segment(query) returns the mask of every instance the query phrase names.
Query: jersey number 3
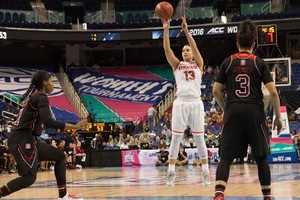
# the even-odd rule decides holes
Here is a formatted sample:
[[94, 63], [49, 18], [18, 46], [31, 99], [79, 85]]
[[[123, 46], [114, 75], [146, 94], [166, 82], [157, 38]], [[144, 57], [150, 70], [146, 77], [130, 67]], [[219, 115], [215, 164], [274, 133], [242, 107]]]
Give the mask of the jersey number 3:
[[239, 97], [247, 97], [250, 93], [250, 77], [246, 74], [239, 74], [235, 79], [235, 81], [239, 83], [240, 84], [240, 88], [235, 90], [235, 94]]
[[184, 71], [187, 82], [189, 80], [195, 80], [195, 75], [194, 71]]

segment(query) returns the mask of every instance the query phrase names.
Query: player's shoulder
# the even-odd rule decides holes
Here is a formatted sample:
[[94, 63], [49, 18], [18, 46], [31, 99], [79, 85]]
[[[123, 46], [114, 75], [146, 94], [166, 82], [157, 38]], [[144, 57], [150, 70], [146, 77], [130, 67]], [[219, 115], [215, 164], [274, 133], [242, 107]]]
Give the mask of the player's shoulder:
[[267, 66], [267, 63], [261, 58], [257, 56], [255, 56], [255, 60], [254, 60], [257, 66], [263, 66], [261, 67], [266, 66]]
[[255, 56], [256, 63], [257, 62], [265, 62], [263, 59], [257, 56]]
[[44, 102], [48, 102], [48, 98], [47, 95], [39, 91], [37, 92], [35, 92], [31, 97], [32, 102], [38, 102], [36, 101], [41, 102], [43, 101]]
[[34, 99], [34, 97], [37, 98], [47, 98], [47, 95], [39, 91], [35, 92], [32, 96]]
[[222, 65], [225, 65], [223, 64], [228, 65], [231, 61], [232, 63], [232, 58], [233, 60], [232, 56], [233, 55], [229, 56], [223, 60]]

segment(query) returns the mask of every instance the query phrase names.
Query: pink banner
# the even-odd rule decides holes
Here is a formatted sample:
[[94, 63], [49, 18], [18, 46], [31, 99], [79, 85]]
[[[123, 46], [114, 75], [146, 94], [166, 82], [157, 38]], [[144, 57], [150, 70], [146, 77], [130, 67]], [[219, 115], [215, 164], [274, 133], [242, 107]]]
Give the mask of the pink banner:
[[271, 138], [271, 143], [275, 143], [288, 144], [293, 144], [293, 142], [291, 138]]
[[121, 151], [122, 161], [122, 166], [140, 166], [139, 157], [138, 159], [138, 154], [137, 150], [123, 150]]

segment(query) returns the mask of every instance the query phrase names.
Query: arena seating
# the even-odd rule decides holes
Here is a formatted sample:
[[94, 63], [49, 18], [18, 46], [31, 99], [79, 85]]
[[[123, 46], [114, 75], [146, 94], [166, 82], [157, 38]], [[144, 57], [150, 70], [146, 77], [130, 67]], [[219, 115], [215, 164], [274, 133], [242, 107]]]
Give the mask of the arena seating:
[[[88, 29], [117, 29], [132, 28], [155, 27], [161, 27], [160, 19], [154, 18], [154, 9], [159, 0], [153, 0], [149, 1], [141, 0], [129, 0], [133, 3], [128, 3], [127, 1], [115, 0], [115, 22], [88, 23]], [[26, 15], [24, 13], [27, 11], [33, 11], [29, 0], [4, 0], [0, 2], [0, 26], [7, 27], [32, 28], [47, 29], [70, 29], [72, 28], [70, 23], [60, 22], [56, 23], [50, 22], [43, 23], [39, 22], [32, 22], [32, 19], [26, 19]], [[258, 13], [234, 15], [230, 18], [232, 22], [238, 22], [248, 18], [252, 20], [270, 20], [277, 19], [296, 18], [300, 17], [300, 11], [296, 9], [298, 4], [293, 1], [287, 11], [270, 13]], [[201, 13], [201, 17], [195, 14], [193, 18], [187, 19], [189, 24], [204, 24], [213, 22], [212, 16], [202, 15], [204, 13], [212, 11], [217, 6], [214, 0], [193, 0], [190, 5], [189, 9], [193, 10], [194, 8], [196, 13]], [[64, 2], [74, 2], [71, 0], [66, 0], [62, 1], [58, 0], [43, 0], [46, 9], [51, 11], [64, 12]], [[101, 7], [101, 3], [100, 0], [78, 0], [77, 2], [82, 2], [85, 8], [86, 12], [92, 12], [100, 11]], [[266, 0], [245, 0], [240, 3], [243, 4], [257, 4], [266, 3]], [[180, 19], [174, 19], [170, 22], [172, 26], [178, 26], [182, 23]], [[170, 1], [176, 11], [179, 0], [174, 1]], [[197, 9], [204, 10], [200, 12], [196, 11]]]
[[300, 17], [300, 11], [283, 11], [283, 12], [265, 13], [261, 13], [242, 15], [234, 15], [231, 17], [231, 21], [233, 22], [237, 22], [242, 21], [246, 19], [257, 20], [266, 20], [281, 19], [292, 18], [296, 18]]
[[32, 11], [32, 6], [31, 8], [30, 0], [1, 0], [0, 3], [0, 9], [13, 10], [17, 10]]
[[[49, 95], [49, 101], [56, 120], [60, 121], [73, 123], [78, 122], [79, 118], [76, 111], [72, 105], [69, 100], [64, 94], [58, 81], [55, 81], [55, 94], [53, 95]], [[10, 67], [1, 67], [0, 65], [0, 69], [4, 69], [5, 73], [3, 72], [0, 74], [3, 76], [12, 76], [12, 81], [17, 75], [23, 76], [27, 75], [29, 79], [34, 70], [38, 69], [42, 69], [46, 70], [50, 72], [54, 72], [53, 71], [51, 67], [39, 66], [34, 67], [28, 66], [29, 67], [23, 66], [22, 65], [22, 69], [17, 67], [18, 66]], [[20, 95], [20, 90], [22, 95], [28, 88], [29, 83], [25, 83], [21, 82], [16, 83], [19, 87], [20, 88], [16, 89], [14, 84], [12, 87], [10, 82], [4, 82], [6, 83], [1, 83], [3, 89], [4, 88], [5, 88], [5, 92], [14, 96], [17, 97]], [[4, 90], [0, 89], [0, 93], [3, 94]]]

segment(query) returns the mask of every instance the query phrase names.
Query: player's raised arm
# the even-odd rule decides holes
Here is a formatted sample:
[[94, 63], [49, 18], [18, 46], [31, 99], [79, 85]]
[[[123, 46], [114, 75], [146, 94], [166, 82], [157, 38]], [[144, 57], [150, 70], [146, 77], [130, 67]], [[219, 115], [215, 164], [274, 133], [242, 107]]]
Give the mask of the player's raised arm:
[[162, 20], [164, 30], [163, 39], [163, 46], [166, 57], [168, 62], [171, 66], [173, 68], [173, 72], [176, 69], [180, 61], [179, 60], [174, 54], [170, 46], [169, 30], [170, 26], [170, 19], [166, 20]]
[[192, 50], [194, 59], [200, 69], [203, 70], [203, 59], [199, 51], [196, 43], [194, 39], [190, 33], [188, 29], [188, 26], [186, 21], [186, 17], [184, 15], [182, 18], [182, 23], [181, 25], [184, 32], [191, 48]]

